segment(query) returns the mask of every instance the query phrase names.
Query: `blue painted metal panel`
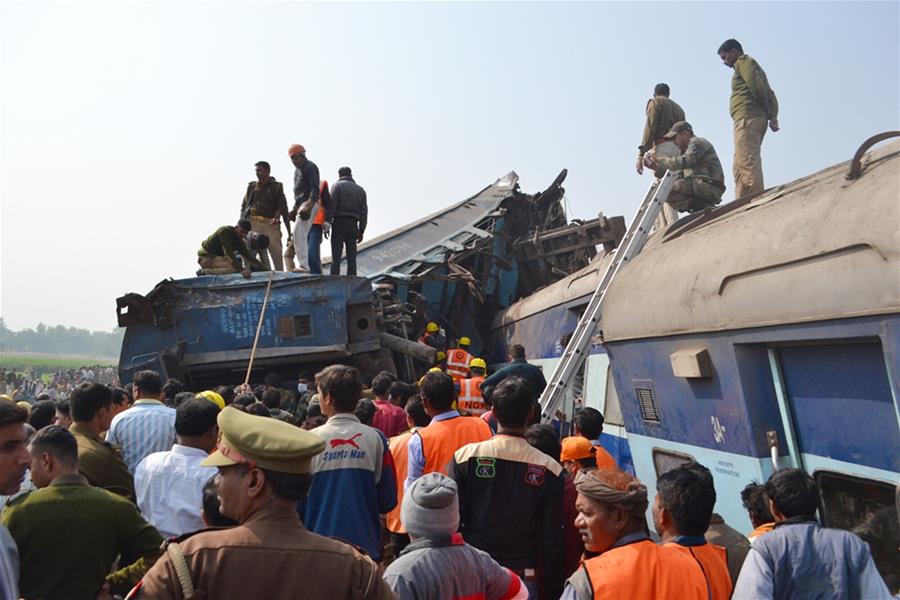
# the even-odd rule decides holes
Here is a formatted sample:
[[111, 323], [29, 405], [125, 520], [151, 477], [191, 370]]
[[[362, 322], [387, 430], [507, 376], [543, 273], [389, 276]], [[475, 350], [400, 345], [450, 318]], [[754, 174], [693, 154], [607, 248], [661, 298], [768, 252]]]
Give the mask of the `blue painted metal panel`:
[[[120, 371], [127, 382], [135, 368], [157, 367], [163, 372], [168, 371], [157, 356], [166, 352], [178, 364], [203, 363], [203, 357], [218, 353], [237, 352], [238, 357], [249, 352], [253, 342], [269, 277], [269, 273], [256, 273], [248, 280], [238, 275], [210, 276], [163, 282], [147, 296], [148, 306], [152, 306], [153, 317], [134, 321], [127, 326], [120, 358]], [[275, 273], [259, 341], [260, 354], [279, 355], [286, 359], [337, 347], [347, 349], [350, 343], [380, 347], [373, 317], [371, 285], [367, 279], [359, 277], [330, 277]], [[365, 331], [354, 331], [353, 341], [348, 336], [348, 307], [355, 305], [368, 309], [369, 322]], [[309, 323], [291, 336], [279, 335], [279, 321], [284, 318], [292, 321], [297, 316]], [[355, 316], [354, 328], [360, 323]]]
[[900, 434], [883, 355], [879, 343], [853, 343], [779, 348], [778, 352], [787, 393], [791, 405], [799, 447], [802, 452], [892, 471], [900, 471]]

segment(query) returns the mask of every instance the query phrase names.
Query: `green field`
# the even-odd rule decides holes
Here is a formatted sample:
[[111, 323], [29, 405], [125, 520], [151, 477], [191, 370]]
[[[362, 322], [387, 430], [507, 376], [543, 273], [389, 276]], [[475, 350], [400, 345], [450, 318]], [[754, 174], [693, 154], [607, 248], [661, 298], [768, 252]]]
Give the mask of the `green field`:
[[30, 366], [37, 371], [54, 371], [58, 369], [65, 370], [87, 366], [101, 365], [106, 366], [114, 366], [118, 363], [116, 359], [107, 357], [99, 357], [45, 354], [35, 353], [0, 353], [0, 367], [7, 370], [13, 369], [20, 373]]

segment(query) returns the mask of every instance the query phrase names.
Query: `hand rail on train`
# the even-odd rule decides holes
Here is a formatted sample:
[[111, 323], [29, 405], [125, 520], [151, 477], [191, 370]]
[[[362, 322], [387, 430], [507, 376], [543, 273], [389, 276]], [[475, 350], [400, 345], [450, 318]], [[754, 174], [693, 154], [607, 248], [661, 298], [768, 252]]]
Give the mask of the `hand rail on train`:
[[846, 179], [851, 181], [856, 179], [862, 174], [862, 164], [861, 160], [865, 153], [874, 145], [880, 142], [893, 137], [900, 137], [900, 131], [887, 131], [873, 136], [864, 141], [858, 149], [851, 160], [850, 170], [846, 176]]

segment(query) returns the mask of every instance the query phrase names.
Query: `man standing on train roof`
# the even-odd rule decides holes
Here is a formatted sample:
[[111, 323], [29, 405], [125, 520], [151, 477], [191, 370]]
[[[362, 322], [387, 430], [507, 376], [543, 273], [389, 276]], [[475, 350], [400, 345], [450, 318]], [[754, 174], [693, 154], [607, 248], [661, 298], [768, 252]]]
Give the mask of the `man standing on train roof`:
[[[201, 249], [197, 252], [199, 266], [198, 275], [205, 275], [241, 273], [245, 279], [250, 277], [251, 269], [263, 270], [263, 265], [259, 260], [251, 255], [250, 250], [265, 250], [270, 242], [265, 234], [255, 234], [248, 236], [251, 231], [251, 223], [245, 219], [240, 219], [235, 226], [224, 226], [220, 227], [201, 243]], [[245, 238], [248, 242], [245, 246]]]
[[251, 415], [227, 406], [217, 417], [221, 434], [216, 451], [201, 464], [218, 468], [220, 510], [222, 515], [239, 521], [239, 526], [226, 529], [209, 529], [182, 536], [169, 542], [163, 555], [148, 572], [132, 593], [133, 597], [157, 600], [181, 600], [185, 598], [354, 598], [378, 600], [394, 597], [373, 561], [347, 544], [311, 532], [300, 522], [295, 503], [305, 497], [311, 482], [311, 460], [323, 451], [325, 443], [316, 435], [279, 420]]
[[729, 108], [734, 124], [734, 153], [733, 170], [735, 182], [735, 199], [765, 190], [761, 160], [761, 145], [766, 132], [767, 125], [773, 132], [779, 131], [778, 114], [778, 101], [768, 82], [765, 72], [753, 58], [744, 54], [741, 44], [736, 39], [728, 39], [718, 48], [718, 55], [726, 66], [734, 70]]
[[512, 376], [522, 377], [528, 385], [532, 393], [533, 398], [537, 401], [547, 384], [541, 368], [526, 362], [526, 350], [522, 345], [516, 344], [510, 347], [509, 356], [509, 363], [484, 380], [481, 385], [482, 392], [488, 386], [495, 387], [507, 377]]
[[252, 231], [258, 232], [266, 235], [269, 240], [268, 254], [272, 257], [270, 263], [266, 251], [260, 252], [261, 262], [268, 267], [271, 264], [275, 270], [282, 271], [284, 268], [279, 217], [282, 218], [290, 238], [291, 230], [287, 205], [282, 183], [271, 176], [271, 168], [269, 163], [265, 161], [259, 161], [254, 165], [257, 179], [248, 183], [241, 205], [241, 218], [250, 221]]
[[288, 150], [288, 154], [295, 167], [294, 176], [294, 205], [289, 214], [289, 220], [297, 219], [293, 235], [296, 258], [298, 263], [297, 272], [309, 272], [308, 257], [308, 237], [311, 229], [313, 216], [319, 200], [320, 186], [320, 179], [318, 167], [311, 161], [307, 159], [305, 146], [298, 144], [292, 144]]
[[819, 504], [819, 491], [815, 480], [802, 469], [786, 468], [774, 472], [765, 485], [770, 501], [770, 509], [776, 523], [774, 530], [755, 540], [745, 561], [734, 589], [733, 599], [770, 598], [777, 600], [814, 597], [818, 598], [889, 599], [891, 595], [876, 567], [868, 545], [854, 533], [840, 529], [822, 527], [815, 517]]
[[330, 275], [340, 275], [342, 256], [345, 249], [347, 263], [346, 276], [357, 276], [356, 258], [357, 254], [357, 244], [362, 242], [367, 224], [368, 212], [366, 191], [353, 180], [351, 168], [344, 165], [338, 171], [339, 179], [331, 188], [330, 201], [326, 203], [326, 220], [332, 224], [331, 250], [332, 258]]
[[712, 144], [704, 138], [695, 136], [691, 125], [685, 121], [679, 121], [665, 135], [665, 139], [672, 139], [681, 152], [680, 156], [666, 157], [646, 156], [646, 163], [648, 167], [676, 172], [677, 178], [666, 202], [679, 212], [697, 212], [719, 204], [725, 191], [724, 174], [720, 161]]
[[696, 561], [706, 582], [710, 600], [729, 600], [733, 587], [728, 570], [725, 548], [707, 542], [704, 536], [708, 528], [716, 500], [716, 494], [712, 476], [707, 468], [696, 463], [679, 466], [660, 475], [656, 482], [657, 493], [652, 509], [654, 524], [664, 546], [673, 548]]
[[473, 358], [469, 364], [470, 377], [459, 380], [460, 390], [458, 396], [458, 409], [465, 414], [473, 416], [480, 416], [487, 412], [488, 408], [484, 401], [483, 394], [480, 387], [485, 378], [487, 364], [482, 358]]
[[458, 347], [451, 349], [447, 352], [447, 372], [456, 382], [469, 376], [469, 363], [475, 358], [468, 350], [471, 344], [470, 338], [464, 336], [458, 339]]
[[[639, 147], [639, 153], [636, 168], [638, 174], [642, 174], [644, 166], [643, 158], [648, 152], [660, 157], [668, 157], [677, 156], [680, 152], [671, 140], [664, 137], [675, 123], [686, 119], [684, 111], [680, 105], [669, 98], [670, 94], [670, 87], [664, 83], [658, 83], [654, 89], [654, 95], [646, 104], [646, 119], [642, 141]], [[665, 172], [656, 171], [656, 176], [661, 177]]]

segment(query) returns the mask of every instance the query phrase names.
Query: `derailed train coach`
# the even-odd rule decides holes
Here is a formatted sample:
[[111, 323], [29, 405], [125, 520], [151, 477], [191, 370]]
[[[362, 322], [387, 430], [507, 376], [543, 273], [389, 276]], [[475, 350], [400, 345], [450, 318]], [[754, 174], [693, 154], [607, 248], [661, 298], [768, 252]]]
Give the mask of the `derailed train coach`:
[[[743, 533], [753, 530], [739, 494], [750, 481], [764, 482], [776, 467], [796, 466], [809, 471], [820, 488], [820, 516], [825, 525], [853, 530], [870, 544], [879, 570], [895, 593], [900, 583], [900, 536], [895, 495], [900, 476], [900, 141], [870, 150], [887, 133], [867, 140], [852, 160], [779, 187], [683, 219], [651, 236], [642, 252], [615, 277], [606, 295], [597, 340], [561, 408], [570, 418], [578, 401], [602, 411], [606, 420], [601, 441], [624, 469], [635, 472], [654, 495], [657, 476], [679, 464], [694, 460], [711, 468], [717, 491], [716, 512]], [[498, 313], [491, 328], [490, 355], [500, 361], [511, 344], [523, 344], [549, 378], [611, 257], [597, 256], [590, 265]]]
[[852, 530], [869, 542], [878, 568], [895, 593], [900, 582], [900, 535], [895, 494], [900, 472], [900, 141], [866, 152], [884, 134], [866, 141], [853, 159], [788, 184], [677, 222], [649, 240], [645, 248], [612, 282], [603, 306], [602, 331], [636, 473], [653, 492], [657, 476], [682, 462], [695, 460], [711, 468], [718, 495], [716, 510], [734, 527], [745, 532], [752, 530], [739, 491], [751, 481], [765, 481], [775, 468], [790, 466], [806, 469], [814, 478], [820, 491], [820, 517], [825, 525]]

